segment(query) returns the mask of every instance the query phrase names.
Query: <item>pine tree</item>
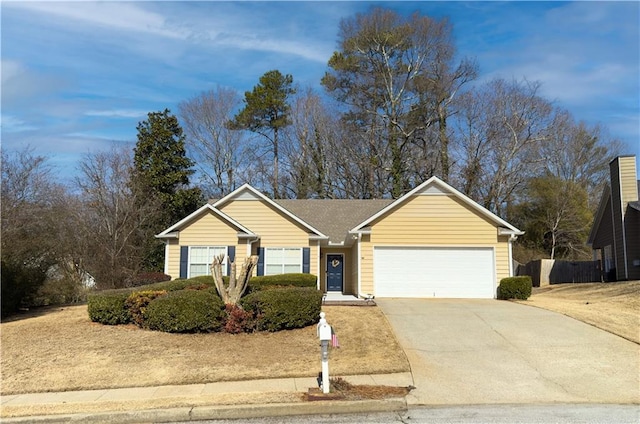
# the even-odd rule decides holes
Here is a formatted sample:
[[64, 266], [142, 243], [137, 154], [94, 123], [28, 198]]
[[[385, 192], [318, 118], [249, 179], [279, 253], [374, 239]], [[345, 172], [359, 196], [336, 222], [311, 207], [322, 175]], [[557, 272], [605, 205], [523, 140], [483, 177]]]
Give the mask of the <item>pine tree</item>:
[[259, 84], [255, 86], [251, 92], [245, 92], [244, 107], [228, 125], [234, 129], [243, 129], [258, 133], [266, 138], [271, 143], [273, 158], [273, 172], [272, 185], [274, 198], [280, 198], [278, 183], [279, 151], [279, 130], [291, 124], [289, 116], [290, 108], [288, 101], [289, 97], [297, 91], [292, 87], [293, 79], [291, 75], [282, 75], [277, 69], [265, 73], [259, 80]]

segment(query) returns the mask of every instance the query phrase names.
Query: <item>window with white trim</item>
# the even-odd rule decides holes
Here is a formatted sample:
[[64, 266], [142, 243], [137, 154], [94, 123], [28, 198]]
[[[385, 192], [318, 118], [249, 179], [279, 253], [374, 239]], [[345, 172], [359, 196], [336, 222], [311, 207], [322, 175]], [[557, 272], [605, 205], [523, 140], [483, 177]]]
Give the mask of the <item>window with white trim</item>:
[[191, 278], [203, 275], [211, 275], [210, 266], [213, 261], [213, 258], [219, 255], [225, 255], [222, 268], [223, 275], [227, 275], [227, 246], [190, 246], [189, 251], [189, 257], [188, 278]]
[[265, 275], [272, 275], [288, 273], [301, 273], [303, 263], [302, 248], [276, 248], [270, 247], [265, 249], [265, 257], [264, 261], [265, 265]]

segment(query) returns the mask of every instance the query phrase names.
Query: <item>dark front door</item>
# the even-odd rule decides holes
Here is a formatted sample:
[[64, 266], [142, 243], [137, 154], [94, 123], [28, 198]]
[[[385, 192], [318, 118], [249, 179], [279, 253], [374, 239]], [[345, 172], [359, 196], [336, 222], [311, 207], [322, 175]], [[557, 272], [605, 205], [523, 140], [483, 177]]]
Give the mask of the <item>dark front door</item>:
[[327, 254], [327, 291], [343, 291], [343, 255], [333, 254]]

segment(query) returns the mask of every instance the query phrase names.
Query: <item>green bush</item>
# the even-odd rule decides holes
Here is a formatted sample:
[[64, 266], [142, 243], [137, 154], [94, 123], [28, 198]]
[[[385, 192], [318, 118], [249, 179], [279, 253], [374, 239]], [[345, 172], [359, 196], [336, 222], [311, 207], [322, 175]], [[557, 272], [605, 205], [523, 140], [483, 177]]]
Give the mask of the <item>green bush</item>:
[[503, 278], [500, 282], [497, 292], [497, 297], [502, 300], [513, 299], [527, 300], [530, 296], [532, 291], [532, 281], [530, 276], [519, 276], [517, 277], [513, 277]]
[[90, 319], [94, 322], [110, 325], [126, 324], [131, 322], [131, 316], [127, 307], [126, 302], [132, 291], [128, 289], [122, 289], [120, 290], [111, 290], [90, 295], [88, 299], [88, 311]]
[[130, 314], [132, 322], [141, 327], [144, 327], [145, 315], [146, 309], [150, 302], [159, 297], [167, 294], [167, 291], [163, 290], [157, 291], [146, 290], [144, 291], [137, 291], [130, 294], [125, 302], [125, 306], [128, 310]]
[[246, 311], [250, 311], [255, 318], [257, 330], [276, 331], [287, 329], [301, 328], [317, 322], [319, 318], [323, 294], [314, 288], [302, 287], [289, 287], [287, 288], [275, 288], [268, 290], [257, 291], [248, 295], [241, 300], [241, 304]]
[[276, 287], [300, 287], [317, 288], [317, 278], [314, 274], [298, 273], [290, 273], [288, 274], [283, 274], [264, 276], [260, 276], [252, 277], [249, 281], [249, 286], [247, 291], [250, 293], [264, 289]]
[[160, 272], [149, 272], [145, 273], [138, 274], [132, 277], [125, 282], [126, 287], [138, 287], [172, 280], [171, 279], [171, 276]]
[[[188, 279], [180, 279], [157, 283], [139, 287], [137, 287], [137, 290], [164, 290], [168, 292], [183, 290], [189, 287], [205, 285], [212, 287], [215, 287], [214, 281], [211, 276], [200, 276]], [[223, 281], [228, 284], [228, 277], [223, 277]]]
[[1, 271], [1, 288], [0, 301], [1, 305], [0, 310], [1, 316], [4, 317], [16, 312], [22, 307], [27, 307], [32, 306], [32, 299], [46, 280], [46, 267], [30, 267], [23, 264], [19, 264], [8, 262], [3, 260], [0, 265]]
[[145, 319], [146, 326], [153, 330], [176, 333], [211, 332], [220, 330], [224, 324], [226, 314], [224, 310], [225, 306], [221, 299], [215, 293], [215, 289], [207, 290], [186, 290], [171, 292], [165, 296], [154, 299], [146, 308]]

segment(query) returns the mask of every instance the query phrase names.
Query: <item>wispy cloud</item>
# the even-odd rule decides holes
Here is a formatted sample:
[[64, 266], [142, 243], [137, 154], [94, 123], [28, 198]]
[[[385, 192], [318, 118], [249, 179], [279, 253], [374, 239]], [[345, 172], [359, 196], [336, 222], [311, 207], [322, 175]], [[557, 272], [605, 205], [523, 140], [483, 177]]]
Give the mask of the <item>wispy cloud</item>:
[[14, 116], [3, 114], [0, 118], [2, 132], [19, 132], [33, 130], [37, 128], [37, 127], [30, 125], [26, 122]]
[[143, 110], [123, 109], [113, 109], [109, 110], [90, 110], [85, 112], [84, 115], [88, 116], [99, 117], [128, 118], [136, 118], [145, 117], [148, 112]]
[[18, 9], [45, 15], [49, 18], [64, 20], [68, 24], [72, 24], [69, 20], [82, 25], [92, 27], [97, 26], [118, 31], [140, 32], [160, 36], [185, 39], [189, 33], [178, 28], [170, 28], [166, 22], [166, 18], [159, 14], [144, 9], [135, 4], [120, 2], [60, 2], [56, 1], [44, 2], [37, 2], [25, 1], [23, 2], [5, 2], [3, 7]]
[[221, 85], [240, 91], [250, 90], [264, 72], [274, 68], [293, 75], [294, 81], [321, 89], [319, 82], [338, 39], [339, 21], [378, 5], [408, 14], [415, 11], [435, 17], [450, 16], [460, 54], [478, 58], [482, 81], [496, 77], [529, 79], [542, 81], [542, 94], [588, 122], [605, 121], [612, 134], [636, 143], [640, 136], [639, 107], [639, 4], [635, 2], [217, 2], [209, 1], [67, 2], [2, 1], [2, 148], [29, 143], [45, 152], [70, 158], [76, 152], [104, 148], [113, 142], [128, 143], [135, 139], [136, 125], [149, 112], [168, 108], [177, 113], [176, 104], [202, 91]]

